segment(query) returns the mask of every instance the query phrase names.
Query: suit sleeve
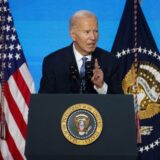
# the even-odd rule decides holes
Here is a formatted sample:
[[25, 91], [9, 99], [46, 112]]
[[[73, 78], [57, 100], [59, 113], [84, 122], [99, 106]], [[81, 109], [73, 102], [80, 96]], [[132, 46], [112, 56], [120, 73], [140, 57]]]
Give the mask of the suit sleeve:
[[42, 69], [42, 77], [40, 82], [40, 86], [39, 93], [54, 93], [55, 89], [55, 77], [54, 73], [53, 64], [48, 60], [50, 59], [44, 58]]

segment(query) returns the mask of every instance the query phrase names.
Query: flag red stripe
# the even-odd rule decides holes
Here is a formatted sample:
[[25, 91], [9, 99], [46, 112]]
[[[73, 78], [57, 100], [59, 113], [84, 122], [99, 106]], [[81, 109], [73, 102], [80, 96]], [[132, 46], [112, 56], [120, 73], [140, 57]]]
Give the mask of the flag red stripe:
[[21, 92], [22, 95], [25, 100], [25, 101], [27, 105], [28, 106], [30, 98], [30, 92], [27, 85], [22, 76], [19, 70], [17, 70], [13, 75], [13, 76], [18, 87]]
[[0, 115], [2, 111], [2, 106], [0, 101]]
[[9, 86], [8, 83], [5, 83], [4, 87], [5, 89], [5, 96], [7, 100], [10, 111], [12, 114], [12, 115], [14, 118], [19, 129], [21, 133], [24, 138], [25, 140], [26, 138], [26, 129], [27, 127], [22, 115], [20, 111], [19, 110], [19, 109], [12, 96], [9, 90]]
[[0, 160], [4, 160], [3, 159], [1, 152], [0, 153]]
[[7, 130], [6, 134], [7, 133], [6, 137], [6, 141], [10, 152], [12, 156], [15, 160], [23, 160], [23, 158], [18, 149], [10, 133], [8, 129], [8, 127], [6, 127], [6, 132]]

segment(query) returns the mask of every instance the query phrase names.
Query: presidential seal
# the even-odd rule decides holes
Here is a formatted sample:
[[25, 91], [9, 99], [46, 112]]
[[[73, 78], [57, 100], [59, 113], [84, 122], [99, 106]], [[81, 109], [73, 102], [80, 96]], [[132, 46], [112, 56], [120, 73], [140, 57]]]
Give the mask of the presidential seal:
[[67, 109], [64, 113], [61, 120], [61, 126], [62, 132], [65, 138], [70, 142], [76, 145], [87, 145], [92, 143], [97, 140], [97, 139], [100, 135], [102, 131], [103, 125], [102, 119], [100, 114], [93, 106], [86, 104], [75, 104]]

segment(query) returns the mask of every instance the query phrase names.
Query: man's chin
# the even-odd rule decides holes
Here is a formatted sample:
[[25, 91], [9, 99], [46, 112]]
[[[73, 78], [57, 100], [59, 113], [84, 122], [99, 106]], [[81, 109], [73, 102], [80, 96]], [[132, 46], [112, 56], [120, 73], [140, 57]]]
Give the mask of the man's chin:
[[88, 48], [88, 53], [90, 53], [94, 52], [96, 47], [92, 47]]

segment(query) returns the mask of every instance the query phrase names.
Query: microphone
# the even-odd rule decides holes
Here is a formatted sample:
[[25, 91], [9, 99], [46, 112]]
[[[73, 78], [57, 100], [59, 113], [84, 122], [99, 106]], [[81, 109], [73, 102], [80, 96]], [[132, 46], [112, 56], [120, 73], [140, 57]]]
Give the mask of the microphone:
[[69, 68], [70, 74], [72, 79], [75, 80], [77, 79], [78, 75], [78, 70], [76, 66], [77, 65], [71, 64]]
[[69, 70], [70, 78], [71, 82], [70, 89], [72, 93], [79, 93], [80, 92], [79, 89], [79, 84], [80, 84], [79, 80], [78, 76], [79, 78], [79, 72], [77, 68], [77, 65], [75, 63], [71, 63], [70, 67], [69, 65]]
[[94, 65], [92, 61], [87, 61], [85, 65], [85, 69], [86, 73], [85, 71], [85, 77], [86, 81], [90, 81], [93, 75], [93, 73]]

